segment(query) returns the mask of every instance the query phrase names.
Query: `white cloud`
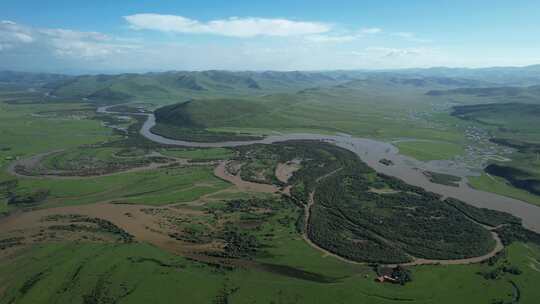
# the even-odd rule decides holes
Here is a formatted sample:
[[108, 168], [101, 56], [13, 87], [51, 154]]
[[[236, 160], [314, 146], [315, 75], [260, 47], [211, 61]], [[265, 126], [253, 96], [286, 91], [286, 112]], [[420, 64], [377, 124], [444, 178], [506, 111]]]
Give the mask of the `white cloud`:
[[310, 35], [312, 36], [307, 36], [305, 39], [310, 42], [321, 43], [337, 43], [350, 42], [355, 40], [359, 38], [359, 36], [357, 35]]
[[284, 19], [244, 18], [240, 18], [234, 17], [226, 19], [214, 20], [207, 22], [203, 22], [176, 15], [146, 14], [136, 14], [123, 17], [130, 25], [133, 29], [140, 30], [153, 30], [166, 32], [170, 32], [194, 34], [210, 34], [244, 38], [259, 36], [291, 36], [317, 34], [328, 32], [331, 30], [331, 26], [327, 24], [316, 22], [295, 21]]
[[373, 54], [378, 54], [379, 56], [386, 57], [398, 57], [409, 56], [414, 55], [412, 56], [420, 55], [426, 51], [426, 50], [418, 48], [399, 48], [377, 47], [369, 47], [364, 50]]
[[65, 56], [84, 59], [100, 58], [117, 53], [121, 53], [136, 48], [136, 46], [118, 41], [104, 34], [96, 32], [87, 32], [62, 29], [34, 28], [18, 24], [11, 21], [0, 21], [0, 51], [24, 50], [26, 54], [40, 54], [49, 53], [58, 56]]
[[11, 45], [21, 43], [30, 43], [34, 41], [31, 31], [24, 27], [20, 26], [13, 22], [5, 20], [0, 22], [0, 44], [5, 45]]
[[420, 43], [431, 42], [430, 40], [426, 39], [418, 38], [416, 34], [411, 32], [395, 32], [397, 33], [392, 33], [392, 36], [398, 37], [406, 40], [412, 42], [416, 42]]
[[374, 34], [381, 33], [382, 31], [382, 29], [378, 28], [364, 28], [360, 30], [360, 33], [365, 34]]
[[374, 35], [382, 32], [382, 29], [373, 27], [374, 28], [363, 28], [357, 31], [346, 31], [343, 33], [338, 34], [334, 33], [327, 34], [311, 35], [305, 37], [305, 40], [309, 42], [320, 43], [342, 43], [351, 42], [365, 37], [368, 35]]
[[86, 32], [76, 31], [65, 29], [40, 29], [39, 32], [50, 37], [67, 40], [84, 40], [86, 39], [96, 41], [106, 41], [112, 39], [108, 35], [97, 32]]
[[[247, 20], [277, 20], [281, 19], [230, 18], [203, 23], [187, 19], [183, 20], [190, 32], [208, 33], [241, 37], [249, 37], [265, 35], [290, 36], [292, 27], [300, 37], [277, 39], [246, 39], [232, 43], [218, 39], [191, 39], [185, 36], [181, 40], [173, 34], [168, 40], [156, 39], [148, 35], [130, 32], [125, 37], [97, 32], [66, 29], [37, 28], [9, 21], [0, 21], [0, 70], [4, 69], [64, 72], [68, 71], [119, 72], [138, 72], [145, 71], [226, 69], [237, 70], [329, 70], [333, 69], [392, 68], [439, 66], [521, 64], [531, 64], [538, 61], [538, 48], [519, 50], [520, 58], [508, 57], [506, 49], [487, 58], [482, 50], [449, 49], [431, 44], [413, 43], [419, 38], [412, 32], [387, 32], [375, 27], [349, 29], [338, 26], [324, 25], [314, 33], [304, 34], [309, 31], [293, 26], [265, 29], [258, 23], [252, 28], [237, 28]], [[161, 31], [178, 32], [177, 25], [169, 24], [151, 25]]]

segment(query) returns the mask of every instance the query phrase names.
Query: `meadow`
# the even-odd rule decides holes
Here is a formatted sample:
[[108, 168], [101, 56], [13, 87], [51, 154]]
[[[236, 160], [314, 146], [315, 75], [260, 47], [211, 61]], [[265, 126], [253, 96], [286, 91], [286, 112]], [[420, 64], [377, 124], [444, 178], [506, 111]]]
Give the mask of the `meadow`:
[[[179, 298], [191, 303], [256, 303], [287, 303], [292, 299], [297, 303], [326, 303], [338, 301], [342, 303], [356, 303], [364, 301], [371, 303], [400, 303], [404, 301], [412, 303], [487, 303], [497, 301], [509, 302], [516, 299], [516, 287], [519, 293], [519, 303], [534, 304], [540, 295], [535, 283], [540, 279], [539, 265], [540, 251], [537, 245], [517, 243], [510, 246], [502, 259], [492, 264], [445, 266], [422, 266], [411, 269], [414, 281], [404, 286], [375, 283], [374, 275], [368, 266], [350, 266], [313, 252], [305, 259], [316, 267], [301, 266], [307, 271], [321, 271], [332, 269], [332, 274], [340, 278], [337, 283], [319, 283], [269, 272], [246, 269], [231, 270], [193, 261], [169, 254], [147, 244], [124, 244], [60, 243], [58, 244], [38, 245], [16, 257], [0, 261], [0, 281], [7, 291], [1, 299], [0, 303], [9, 303], [14, 299], [19, 303], [44, 303], [59, 302], [82, 303], [149, 303], [169, 303], [171, 298]], [[493, 271], [505, 264], [515, 265], [523, 272], [519, 275], [505, 274], [494, 280], [484, 279], [481, 274]], [[289, 246], [287, 253], [296, 252], [302, 254], [311, 249]]]
[[68, 117], [61, 118], [55, 117], [42, 117], [35, 115], [41, 111], [76, 110], [89, 110], [89, 106], [78, 104], [41, 104], [37, 103], [27, 104], [14, 104], [0, 103], [0, 165], [5, 165], [8, 160], [59, 149], [70, 148], [106, 141], [112, 137], [112, 130], [101, 126], [101, 122], [97, 120]]
[[[133, 239], [124, 242], [84, 234], [93, 230], [74, 221], [26, 233], [25, 237], [39, 239], [43, 235], [57, 236], [19, 246], [13, 237], [0, 235], [0, 245], [15, 246], [0, 250], [0, 303], [170, 303], [171, 297], [190, 303], [502, 303], [534, 303], [540, 296], [536, 283], [540, 280], [540, 246], [507, 232], [504, 251], [481, 263], [466, 265], [427, 265], [407, 267], [414, 279], [405, 285], [376, 283], [378, 263], [404, 262], [416, 257], [448, 259], [476, 256], [491, 250], [494, 244], [487, 229], [467, 219], [519, 226], [504, 216], [440, 201], [440, 197], [391, 178], [379, 175], [346, 151], [327, 144], [299, 142], [278, 145], [204, 149], [174, 148], [149, 143], [138, 136], [136, 119], [121, 121], [94, 114], [95, 104], [69, 102], [69, 98], [91, 96], [98, 105], [112, 98], [117, 103], [138, 98], [164, 105], [181, 97], [197, 98], [181, 107], [161, 108], [172, 117], [160, 126], [182, 139], [184, 126], [194, 130], [189, 136], [258, 135], [279, 132], [342, 133], [397, 142], [400, 152], [421, 160], [450, 159], [464, 153], [463, 125], [492, 123], [493, 117], [481, 122], [452, 117], [445, 98], [435, 101], [425, 87], [413, 87], [399, 83], [359, 82], [299, 89], [292, 85], [280, 93], [270, 88], [276, 83], [249, 75], [227, 80], [234, 89], [219, 99], [215, 95], [220, 72], [201, 74], [165, 74], [159, 79], [130, 75], [115, 83], [110, 76], [83, 77], [52, 89], [64, 102], [39, 102], [39, 96], [24, 94], [14, 102], [0, 103], [0, 181], [1, 185], [0, 213], [24, 210], [23, 215], [67, 206], [87, 211], [98, 203], [113, 203], [127, 222], [142, 214], [152, 218], [141, 231], [155, 234], [157, 240]], [[244, 181], [272, 184], [284, 195], [286, 186], [291, 186], [290, 197], [267, 193], [249, 193], [214, 175], [215, 161], [230, 159], [243, 163], [238, 176]], [[45, 169], [92, 173], [85, 176], [15, 176], [7, 171], [8, 165], [35, 155], [61, 149], [40, 162]], [[526, 192], [512, 188], [497, 177], [492, 185], [484, 176], [468, 180], [472, 185], [526, 199]], [[285, 183], [274, 176], [278, 164], [301, 158], [300, 169]], [[103, 121], [129, 128], [126, 134], [104, 126]], [[81, 228], [74, 238], [57, 239]], [[23, 203], [27, 197], [39, 197], [39, 202]], [[315, 203], [307, 219], [304, 210]], [[528, 161], [516, 157], [512, 164]], [[175, 125], [177, 117], [188, 119]], [[202, 248], [202, 254], [187, 249]], [[305, 241], [307, 235], [317, 246]]]

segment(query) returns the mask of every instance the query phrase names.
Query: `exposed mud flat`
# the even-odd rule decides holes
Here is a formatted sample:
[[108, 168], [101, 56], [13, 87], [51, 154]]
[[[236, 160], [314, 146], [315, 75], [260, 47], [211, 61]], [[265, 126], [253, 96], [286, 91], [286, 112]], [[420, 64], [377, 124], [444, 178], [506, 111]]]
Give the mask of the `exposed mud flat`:
[[222, 179], [231, 183], [236, 186], [239, 190], [247, 192], [275, 193], [279, 193], [280, 189], [273, 185], [244, 181], [240, 176], [239, 172], [234, 175], [230, 173], [227, 169], [228, 161], [224, 161], [217, 166], [214, 171], [214, 175]]
[[110, 222], [134, 236], [136, 241], [147, 242], [174, 254], [179, 254], [203, 252], [215, 249], [220, 251], [221, 245], [217, 243], [201, 244], [196, 244], [180, 241], [170, 237], [170, 233], [175, 232], [162, 223], [162, 218], [153, 214], [147, 210], [161, 210], [169, 214], [174, 214], [201, 215], [202, 211], [188, 209], [165, 207], [151, 207], [142, 205], [100, 203], [91, 205], [73, 206], [44, 209], [16, 213], [4, 218], [0, 222], [0, 229], [2, 236], [7, 235], [22, 235], [29, 236], [36, 231], [43, 230], [55, 222], [47, 222], [42, 220], [49, 216], [62, 215], [66, 216], [71, 215], [80, 215], [103, 219]]
[[275, 173], [276, 178], [280, 181], [284, 183], [287, 183], [292, 176], [293, 176], [294, 172], [298, 171], [301, 167], [300, 164], [300, 160], [293, 160], [285, 163], [279, 163], [276, 168]]

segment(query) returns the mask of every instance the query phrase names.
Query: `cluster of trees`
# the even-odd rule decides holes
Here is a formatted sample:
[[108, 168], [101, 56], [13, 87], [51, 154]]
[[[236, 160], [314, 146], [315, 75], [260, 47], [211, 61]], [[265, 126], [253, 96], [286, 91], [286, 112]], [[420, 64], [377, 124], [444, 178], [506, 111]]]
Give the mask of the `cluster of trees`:
[[405, 285], [407, 283], [412, 281], [412, 275], [411, 271], [404, 267], [398, 265], [398, 266], [391, 268], [386, 267], [382, 266], [377, 266], [376, 268], [376, 272], [379, 277], [386, 277], [391, 278], [392, 282], [397, 283], [401, 285]]
[[[291, 193], [294, 198], [304, 202], [309, 198], [309, 194], [313, 191], [317, 183], [317, 179], [339, 169], [354, 166], [359, 170], [368, 173], [374, 171], [363, 163], [357, 160], [357, 156], [349, 151], [327, 143], [302, 140], [295, 140], [271, 145], [256, 145], [237, 147], [238, 155], [238, 159], [248, 163], [255, 162], [261, 163], [260, 160], [267, 160], [264, 162], [272, 166], [270, 170], [273, 174], [278, 163], [284, 163], [294, 159], [298, 159], [302, 160], [301, 168], [289, 179], [288, 184], [293, 185]], [[284, 186], [284, 184], [273, 177], [272, 183], [280, 186]], [[242, 170], [245, 169], [243, 165]]]
[[447, 198], [444, 202], [455, 208], [475, 221], [486, 225], [494, 227], [505, 224], [514, 224], [521, 225], [521, 219], [514, 216], [508, 213], [498, 211], [485, 208], [478, 208], [453, 198]]
[[428, 177], [431, 182], [435, 183], [449, 186], [458, 187], [461, 180], [461, 178], [459, 177], [447, 174], [438, 173], [436, 172], [427, 171], [423, 173]]
[[380, 159], [379, 162], [380, 163], [386, 166], [390, 166], [394, 164], [392, 160], [386, 159]]
[[0, 250], [3, 250], [20, 245], [22, 245], [22, 241], [24, 240], [24, 237], [9, 237], [11, 238], [1, 239], [0, 240]]
[[261, 245], [256, 236], [253, 235], [246, 232], [239, 231], [238, 229], [231, 228], [224, 231], [221, 237], [225, 243], [224, 252], [227, 257], [238, 258], [247, 258], [251, 257], [256, 254], [261, 247]]
[[[211, 255], [230, 258], [253, 258], [255, 255], [260, 256], [270, 254], [264, 250], [266, 241], [273, 238], [273, 227], [269, 231], [263, 234], [261, 232], [264, 224], [274, 220], [277, 224], [290, 227], [297, 218], [289, 216], [288, 212], [280, 212], [289, 209], [298, 209], [292, 200], [286, 197], [276, 198], [264, 198], [234, 199], [226, 201], [224, 205], [208, 207], [206, 210], [213, 218], [212, 223], [223, 223], [217, 225], [215, 229], [211, 229], [205, 237], [209, 240], [216, 239], [222, 240], [225, 245], [222, 253], [210, 252]], [[186, 240], [185, 232], [179, 239]]]
[[523, 272], [516, 266], [510, 265], [501, 265], [503, 266], [496, 267], [496, 268], [489, 271], [483, 272], [478, 273], [483, 276], [484, 279], [489, 280], [494, 280], [498, 279], [507, 273], [514, 275], [519, 275]]
[[515, 241], [522, 242], [526, 242], [524, 243], [531, 242], [540, 245], [540, 234], [529, 230], [520, 225], [515, 224], [513, 225], [504, 225], [500, 227], [495, 230], [498, 234], [502, 241], [504, 245], [508, 245]]
[[317, 204], [312, 207], [307, 230], [309, 238], [320, 247], [351, 260], [362, 262], [383, 263], [404, 263], [410, 261], [410, 257], [402, 250], [384, 241], [368, 230], [365, 230], [348, 221], [339, 210], [334, 210]]
[[488, 173], [492, 175], [501, 177], [507, 180], [512, 185], [517, 188], [523, 189], [531, 193], [536, 195], [540, 195], [540, 179], [535, 178], [535, 176], [527, 171], [509, 166], [500, 165], [496, 164], [489, 164], [484, 170]]
[[[134, 237], [126, 231], [109, 221], [99, 218], [90, 217], [79, 215], [59, 215], [45, 218], [46, 221], [68, 221], [69, 225], [53, 225], [49, 226], [49, 229], [54, 230], [60, 230], [78, 232], [105, 233], [108, 233], [117, 236], [122, 242], [129, 243], [134, 241]], [[93, 224], [96, 226], [83, 225], [85, 224]]]
[[20, 205], [37, 204], [46, 200], [50, 193], [49, 189], [37, 189], [32, 191], [24, 192], [10, 192], [7, 194], [8, 200], [7, 198], [7, 203], [11, 205]]
[[[476, 208], [454, 199], [446, 199], [443, 204], [440, 195], [426, 191], [419, 187], [409, 185], [399, 179], [376, 173], [351, 152], [328, 143], [309, 141], [290, 141], [272, 145], [257, 145], [238, 147], [238, 159], [255, 162], [264, 158], [270, 165], [297, 159], [302, 159], [302, 167], [287, 181], [292, 187], [290, 200], [301, 206], [306, 206], [310, 198], [310, 194], [314, 193], [314, 202], [310, 211], [309, 221], [306, 226], [304, 214], [300, 211], [296, 224], [297, 230], [301, 232], [307, 226], [307, 236], [320, 247], [352, 260], [376, 263], [402, 263], [410, 261], [412, 256], [429, 259], [459, 259], [480, 256], [488, 252], [494, 247], [495, 243], [489, 231], [476, 222], [492, 226], [504, 225], [500, 227], [502, 238], [508, 242], [513, 239], [535, 239], [535, 234], [521, 227], [521, 221], [512, 215], [486, 209]], [[393, 190], [388, 192], [373, 192], [373, 188]], [[237, 202], [232, 202], [229, 207], [242, 208]]]
[[[379, 176], [373, 177], [359, 172], [353, 166], [322, 180], [318, 186], [315, 196], [315, 205], [310, 222], [310, 235], [317, 244], [330, 250], [332, 249], [336, 234], [342, 236], [351, 251], [359, 252], [357, 260], [391, 263], [403, 262], [403, 258], [395, 259], [399, 256], [405, 257], [409, 254], [418, 257], [433, 259], [455, 259], [481, 255], [489, 251], [494, 245], [492, 238], [487, 230], [469, 220], [457, 210], [440, 202], [440, 197], [416, 187], [412, 187], [398, 180]], [[379, 194], [369, 191], [375, 179], [385, 183], [400, 192], [385, 194]], [[336, 252], [350, 257], [351, 253]], [[333, 226], [331, 230], [328, 226], [329, 222]], [[383, 247], [382, 251], [374, 250]]]
[[288, 199], [285, 197], [281, 199], [269, 198], [259, 198], [237, 199], [228, 200], [223, 208], [220, 208], [221, 211], [226, 213], [243, 212], [249, 213], [257, 210], [264, 209], [268, 210], [275, 211], [285, 208], [292, 206], [291, 205]]
[[164, 137], [173, 139], [197, 142], [215, 142], [238, 141], [244, 141], [260, 139], [262, 138], [246, 134], [240, 134], [229, 132], [221, 132], [209, 131], [203, 128], [194, 128], [182, 127], [174, 125], [158, 123], [152, 128], [151, 132], [160, 135]]
[[[292, 192], [293, 199], [306, 203], [309, 199], [309, 195], [314, 192], [315, 203], [311, 209], [307, 234], [314, 243], [330, 251], [353, 260], [380, 263], [401, 263], [410, 261], [410, 255], [434, 259], [456, 259], [482, 255], [492, 249], [494, 242], [487, 230], [469, 220], [463, 213], [448, 205], [441, 204], [439, 195], [428, 192], [419, 187], [411, 186], [398, 179], [376, 173], [351, 152], [324, 142], [302, 141], [290, 141], [273, 145], [259, 145], [239, 148], [239, 157], [255, 159], [262, 158], [283, 162], [293, 159], [302, 159], [302, 166], [288, 182], [293, 185]], [[389, 188], [397, 192], [392, 194], [379, 194], [369, 191], [373, 188]], [[302, 229], [303, 220], [297, 220], [297, 228]]]

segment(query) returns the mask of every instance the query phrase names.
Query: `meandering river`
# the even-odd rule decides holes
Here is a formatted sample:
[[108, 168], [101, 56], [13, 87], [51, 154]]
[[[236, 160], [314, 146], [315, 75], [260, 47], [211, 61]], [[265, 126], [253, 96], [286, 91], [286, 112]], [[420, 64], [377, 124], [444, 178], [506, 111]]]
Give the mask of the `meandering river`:
[[[426, 170], [456, 175], [465, 178], [475, 174], [469, 169], [451, 161], [422, 162], [400, 154], [398, 149], [391, 144], [370, 139], [353, 137], [345, 134], [335, 135], [307, 134], [294, 134], [272, 135], [260, 140], [205, 143], [169, 139], [151, 132], [152, 127], [156, 124], [155, 116], [150, 113], [128, 113], [108, 111], [111, 106], [99, 107], [97, 112], [119, 115], [135, 115], [148, 116], [139, 133], [148, 139], [161, 144], [191, 147], [231, 147], [255, 144], [269, 144], [291, 140], [316, 140], [329, 142], [353, 152], [372, 168], [378, 172], [401, 179], [410, 184], [447, 197], [453, 197], [477, 207], [481, 207], [510, 213], [522, 219], [525, 227], [536, 232], [540, 233], [540, 207], [515, 199], [492, 193], [476, 190], [468, 186], [465, 181], [461, 182], [459, 188], [432, 183], [422, 172]], [[386, 166], [378, 161], [384, 158], [391, 160], [394, 165]]]

